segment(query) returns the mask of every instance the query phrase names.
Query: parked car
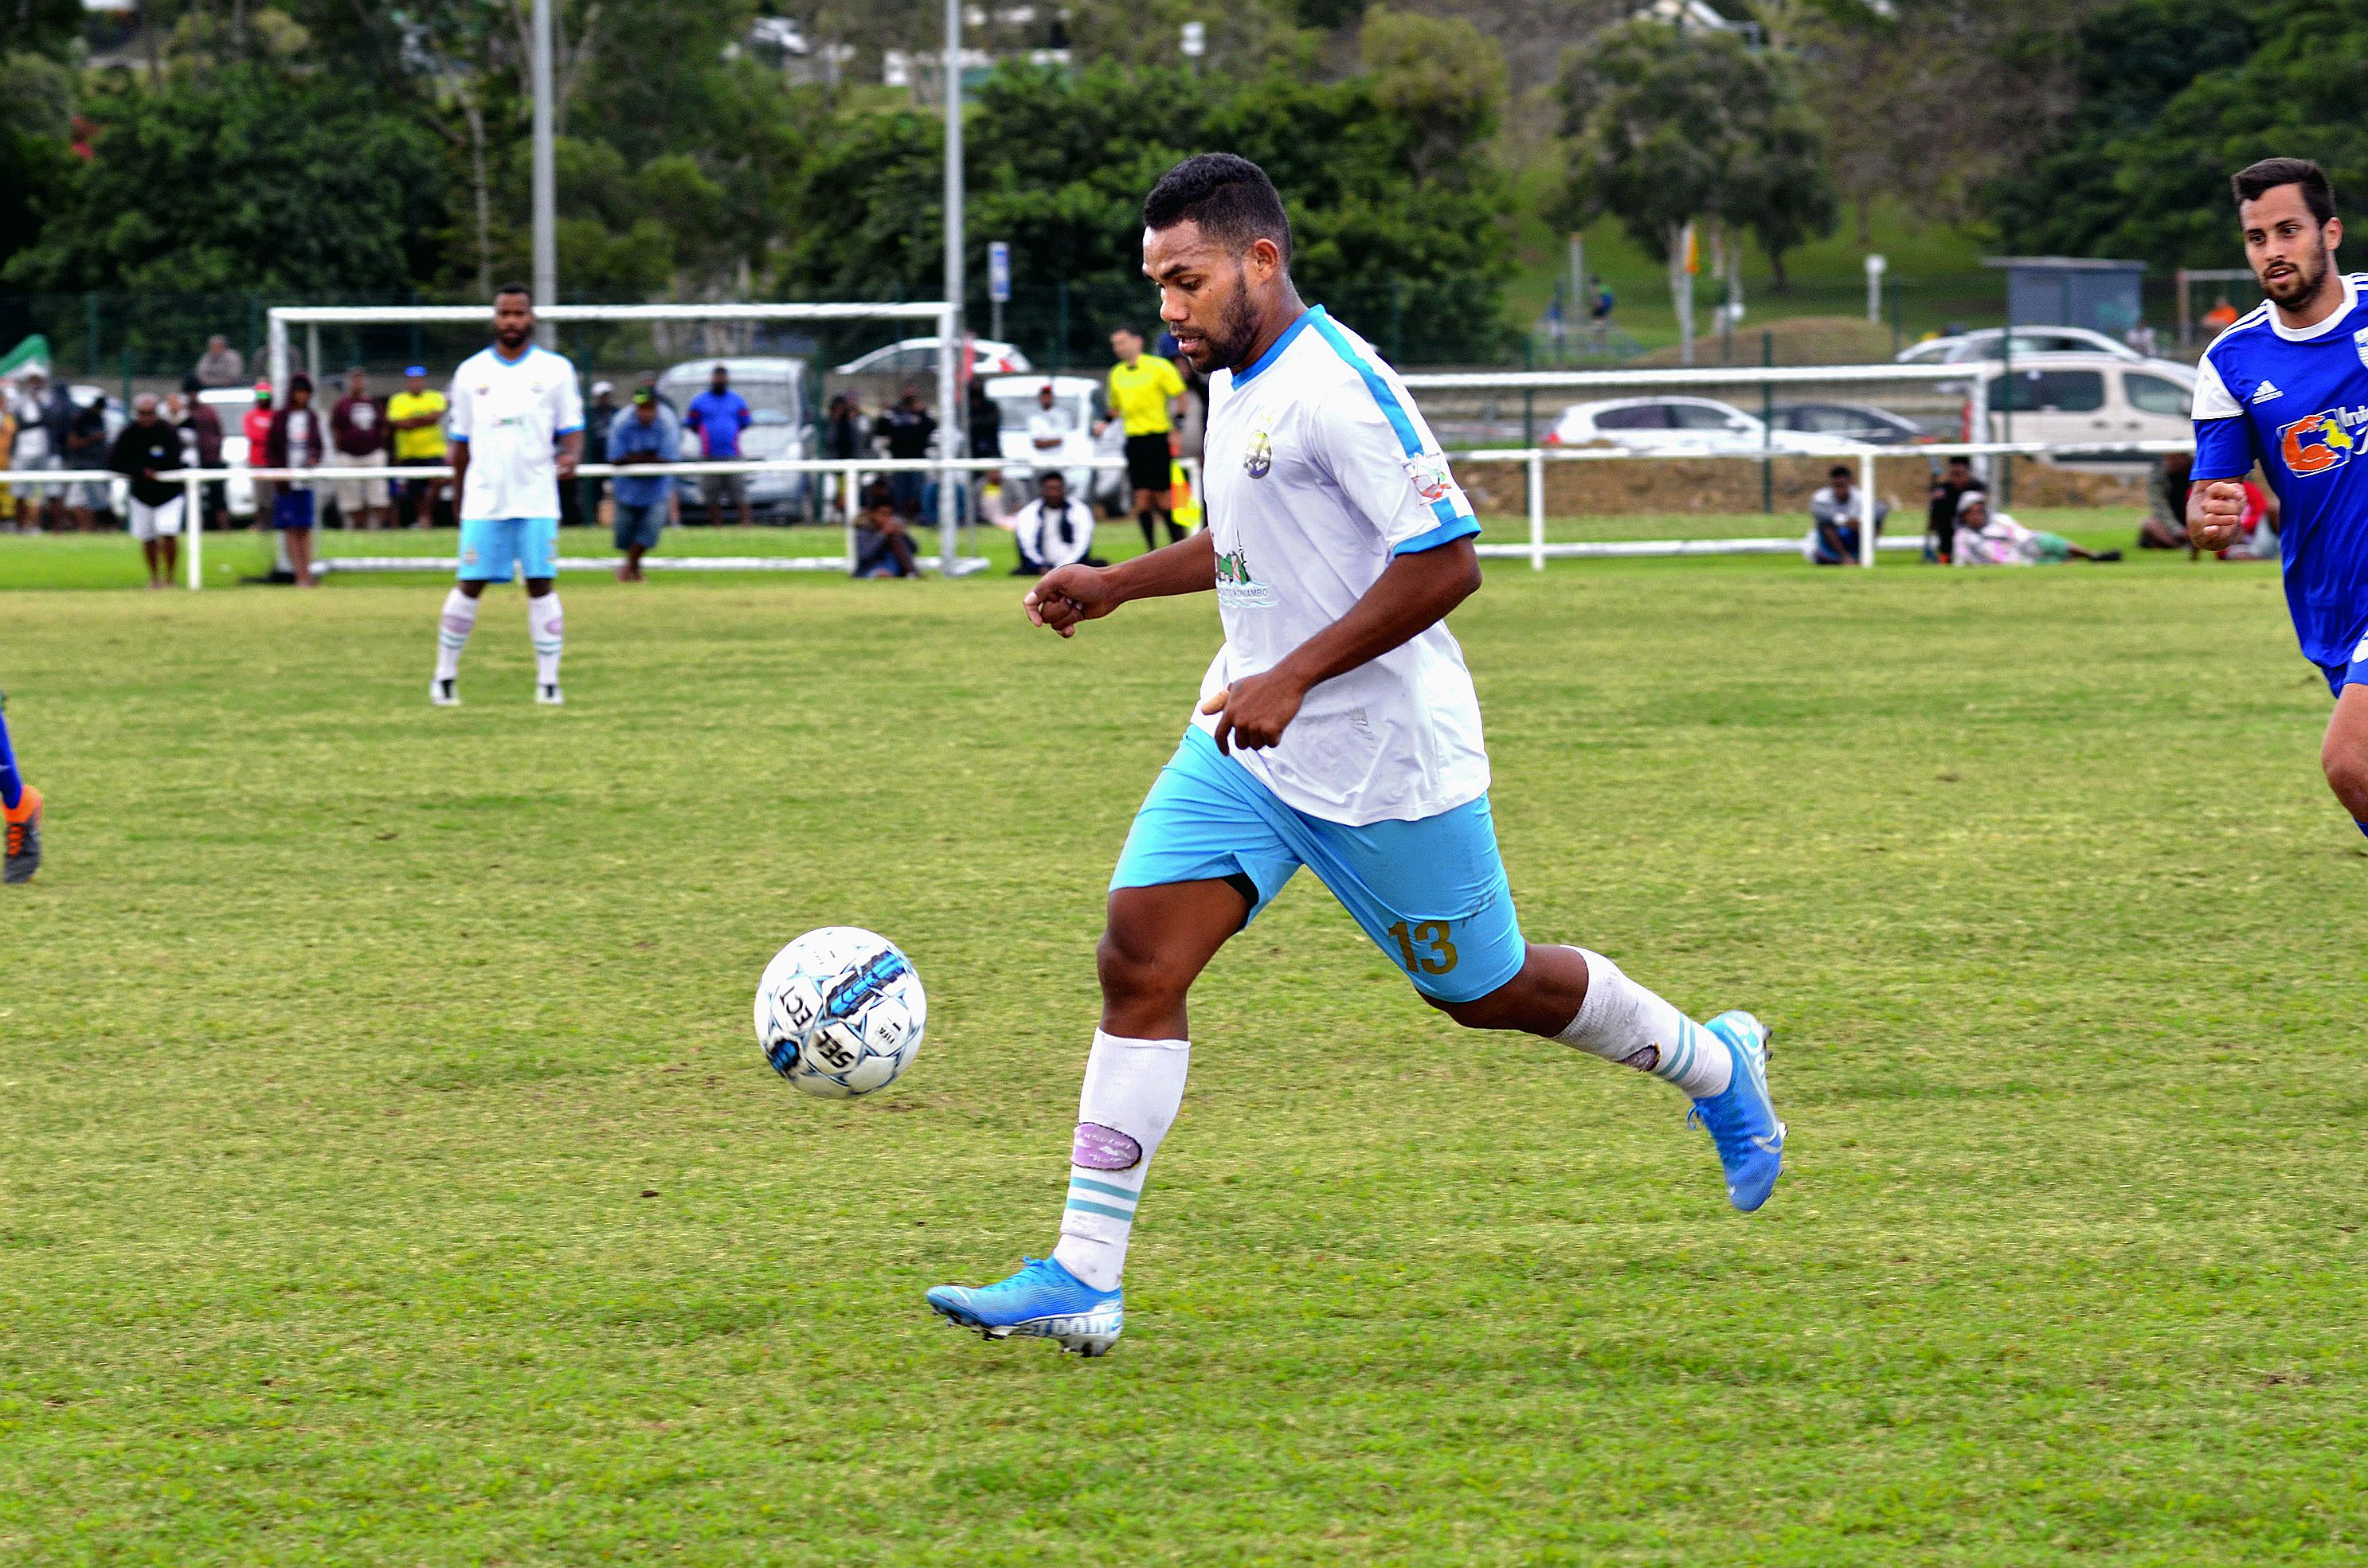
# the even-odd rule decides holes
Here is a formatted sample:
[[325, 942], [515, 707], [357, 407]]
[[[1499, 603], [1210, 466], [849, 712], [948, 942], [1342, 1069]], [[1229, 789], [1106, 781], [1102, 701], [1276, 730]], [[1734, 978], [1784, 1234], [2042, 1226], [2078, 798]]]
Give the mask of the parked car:
[[[1125, 476], [1120, 470], [1096, 470], [1088, 466], [1097, 458], [1122, 458], [1124, 433], [1116, 421], [1108, 422], [1097, 437], [1094, 426], [1101, 418], [1101, 381], [1089, 377], [1026, 375], [996, 377], [984, 384], [999, 413], [999, 453], [1008, 460], [1002, 477], [1008, 497], [1032, 494], [1035, 475], [1054, 467], [1062, 469], [1071, 494], [1110, 510], [1114, 505], [1123, 510]], [[1029, 421], [1039, 410], [1038, 392], [1048, 382], [1054, 388], [1055, 410], [1065, 417], [1069, 427], [1061, 447], [1050, 454], [1038, 453], [1029, 434]]]
[[1544, 439], [1547, 445], [1583, 445], [1599, 442], [1638, 449], [1717, 451], [1814, 450], [1833, 446], [1833, 438], [1780, 428], [1770, 430], [1761, 421], [1727, 403], [1701, 396], [1666, 395], [1591, 402], [1566, 406]]
[[[245, 386], [204, 389], [197, 394], [198, 401], [212, 409], [222, 428], [222, 462], [225, 468], [242, 471], [255, 466], [244, 431], [244, 415], [256, 405], [253, 392]], [[231, 515], [240, 518], [251, 518], [257, 510], [255, 481], [235, 472], [223, 482], [225, 499]]]
[[1871, 445], [1920, 444], [1938, 441], [1942, 437], [1906, 416], [1870, 404], [1829, 402], [1784, 404], [1773, 410], [1775, 429]]
[[[935, 335], [905, 339], [872, 351], [835, 368], [836, 375], [935, 378], [940, 339]], [[974, 377], [1027, 372], [1032, 369], [1030, 359], [1013, 345], [973, 337], [970, 341], [972, 361], [970, 374]]]
[[[2034, 325], [2014, 328], [2010, 354], [2015, 360], [2034, 354], [2067, 352], [2098, 353], [2134, 362], [2146, 357], [2108, 334], [2075, 326]], [[1991, 328], [1925, 341], [1902, 350], [1894, 357], [1898, 363], [1945, 363], [1999, 358], [2005, 348], [2006, 329]]]
[[[2194, 372], [2185, 367], [2160, 360], [2130, 361], [2104, 354], [2053, 354], [1989, 373], [1982, 391], [1989, 412], [1987, 439], [2007, 439], [2010, 412], [2012, 440], [2062, 444], [2086, 443], [2108, 446], [2119, 440], [2181, 440], [2191, 437]], [[1964, 416], [1970, 435], [1974, 405], [1969, 397]]]
[[[730, 386], [748, 403], [754, 422], [741, 434], [741, 455], [758, 460], [797, 460], [811, 456], [809, 403], [806, 394], [807, 362], [802, 358], [749, 357], [696, 359], [677, 364], [661, 374], [655, 387], [660, 397], [680, 416], [709, 386], [713, 369], [720, 365], [729, 373]], [[745, 475], [750, 511], [796, 520], [808, 516], [809, 475], [792, 472], [760, 472]], [[685, 475], [679, 480], [685, 513], [705, 502], [699, 475]], [[697, 460], [700, 449], [694, 433], [684, 430], [683, 460]]]

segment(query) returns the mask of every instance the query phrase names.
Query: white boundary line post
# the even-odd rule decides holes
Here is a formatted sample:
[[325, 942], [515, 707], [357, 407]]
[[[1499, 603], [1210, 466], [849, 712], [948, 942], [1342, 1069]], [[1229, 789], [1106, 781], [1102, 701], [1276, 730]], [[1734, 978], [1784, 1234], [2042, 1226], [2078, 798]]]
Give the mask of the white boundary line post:
[[845, 491], [842, 497], [844, 518], [844, 544], [848, 573], [851, 576], [859, 565], [858, 546], [856, 529], [856, 505], [858, 494], [859, 470], [851, 463], [845, 473]]
[[203, 481], [193, 471], [184, 480], [184, 517], [183, 530], [188, 545], [186, 555], [187, 567], [186, 586], [190, 591], [199, 591], [202, 585], [202, 531], [203, 516], [201, 506]]
[[1543, 571], [1545, 566], [1544, 460], [1543, 451], [1534, 449], [1529, 452], [1526, 464], [1527, 483], [1527, 506], [1531, 550], [1531, 563], [1534, 571]]
[[1860, 510], [1861, 517], [1860, 564], [1869, 569], [1874, 565], [1876, 554], [1874, 523], [1876, 506], [1873, 494], [1875, 470], [1874, 452], [1871, 449], [1860, 458]]
[[[966, 455], [956, 451], [958, 384], [956, 357], [964, 347], [956, 338], [957, 311], [949, 302], [940, 313], [938, 388], [939, 417], [939, 458], [944, 461]], [[949, 465], [938, 469], [941, 574], [951, 576], [957, 553], [958, 499], [954, 482], [957, 470]], [[954, 74], [949, 92], [959, 92], [958, 74]], [[950, 74], [957, 70], [950, 51], [948, 63]]]

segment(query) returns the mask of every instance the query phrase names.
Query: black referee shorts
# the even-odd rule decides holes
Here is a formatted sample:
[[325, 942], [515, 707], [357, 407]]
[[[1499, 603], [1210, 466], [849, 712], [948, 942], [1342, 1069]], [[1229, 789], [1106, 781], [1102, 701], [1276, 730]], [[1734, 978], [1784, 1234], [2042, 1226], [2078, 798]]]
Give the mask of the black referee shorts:
[[1164, 494], [1171, 488], [1172, 471], [1168, 432], [1126, 436], [1124, 450], [1131, 489]]

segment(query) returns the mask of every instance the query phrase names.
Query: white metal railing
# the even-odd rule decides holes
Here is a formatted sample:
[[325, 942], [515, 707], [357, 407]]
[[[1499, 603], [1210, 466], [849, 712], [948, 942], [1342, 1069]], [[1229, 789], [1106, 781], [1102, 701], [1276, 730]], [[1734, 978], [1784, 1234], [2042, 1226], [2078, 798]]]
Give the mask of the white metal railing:
[[[1626, 553], [1598, 544], [1550, 544], [1545, 540], [1544, 464], [1551, 462], [1694, 460], [1761, 461], [1782, 458], [1851, 460], [1859, 464], [1861, 565], [1875, 563], [1873, 467], [1878, 459], [1992, 456], [2091, 459], [2192, 451], [2191, 441], [2124, 440], [2107, 443], [1964, 442], [1884, 447], [1839, 441], [1830, 447], [1705, 450], [1693, 449], [1557, 448], [1483, 449], [1449, 454], [1458, 462], [1519, 462], [1525, 467], [1528, 545], [1478, 545], [1484, 558], [1527, 558], [1541, 572], [1548, 558]], [[666, 464], [580, 464], [575, 472], [585, 478], [777, 472], [845, 476], [850, 514], [846, 528], [846, 558], [851, 569], [857, 556], [852, 504], [863, 476], [899, 472], [939, 473], [1087, 469], [1096, 472], [1124, 472], [1123, 458], [1099, 456], [1082, 462], [1039, 463], [1025, 458], [691, 460]], [[450, 466], [380, 466], [369, 467], [176, 469], [158, 473], [185, 486], [188, 587], [201, 587], [202, 528], [195, 526], [200, 515], [202, 485], [233, 478], [318, 483], [372, 479], [450, 479]], [[59, 486], [81, 483], [124, 483], [126, 476], [110, 470], [9, 471], [0, 483], [20, 487]], [[947, 542], [940, 557], [940, 571], [960, 575], [953, 542], [960, 505], [941, 493], [939, 519]], [[1736, 553], [1736, 541], [1696, 541], [1681, 553]], [[1196, 495], [1201, 491], [1199, 460], [1182, 459]]]
[[[1872, 568], [1875, 561], [1873, 475], [1876, 459], [1956, 456], [2026, 456], [2046, 458], [2104, 458], [2132, 454], [2156, 455], [2193, 451], [2192, 441], [2126, 440], [2108, 443], [1966, 442], [1920, 444], [1886, 447], [1844, 442], [1826, 448], [1720, 449], [1592, 448], [1485, 449], [1451, 454], [1458, 461], [1522, 462], [1526, 471], [1526, 507], [1531, 537], [1528, 546], [1486, 545], [1477, 547], [1483, 557], [1529, 558], [1534, 570], [1543, 570], [1548, 557], [1612, 553], [1596, 545], [1549, 545], [1544, 539], [1544, 464], [1549, 461], [1607, 461], [1683, 459], [1767, 460], [1780, 458], [1854, 460], [1859, 463], [1860, 564]], [[1703, 549], [1702, 553], [1735, 553]]]
[[[845, 563], [853, 570], [858, 553], [853, 503], [864, 476], [903, 472], [924, 473], [1068, 471], [1126, 472], [1124, 458], [1098, 456], [1087, 460], [1039, 463], [1030, 459], [996, 458], [726, 460], [630, 464], [582, 463], [573, 472], [580, 477], [643, 477], [735, 473], [799, 473], [845, 477], [848, 517], [845, 528]], [[202, 491], [205, 484], [238, 479], [316, 484], [378, 479], [415, 481], [452, 479], [455, 471], [448, 464], [271, 468], [229, 467], [162, 470], [157, 477], [183, 485], [186, 581], [193, 592], [202, 586]], [[26, 488], [61, 487], [77, 483], [129, 484], [128, 476], [115, 470], [0, 470], [0, 485]], [[947, 575], [963, 574], [952, 544], [961, 504], [941, 487], [939, 508], [941, 530], [947, 540], [939, 567]], [[1179, 459], [1197, 494], [1201, 486], [1198, 459]], [[421, 557], [422, 570], [433, 567], [433, 558]]]

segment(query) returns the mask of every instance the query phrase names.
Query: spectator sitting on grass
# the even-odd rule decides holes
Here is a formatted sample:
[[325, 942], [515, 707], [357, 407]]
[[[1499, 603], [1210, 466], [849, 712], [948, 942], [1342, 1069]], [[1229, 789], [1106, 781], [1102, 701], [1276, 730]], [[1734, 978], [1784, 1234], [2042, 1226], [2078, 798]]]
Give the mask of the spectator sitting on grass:
[[1974, 474], [1970, 458], [1962, 454], [1949, 457], [1943, 472], [1935, 477], [1930, 492], [1924, 559], [1944, 564], [1951, 562], [1960, 498], [1968, 492], [1987, 489], [1982, 481]]
[[1057, 470], [1045, 472], [1038, 479], [1039, 497], [1019, 509], [1010, 521], [1019, 558], [1013, 575], [1039, 575], [1061, 566], [1079, 562], [1099, 564], [1089, 557], [1095, 522], [1092, 507], [1069, 497], [1064, 475]]
[[1990, 512], [1985, 493], [1971, 490], [1961, 496], [1953, 546], [1955, 562], [1962, 565], [2058, 563], [2069, 559], [2095, 562], [2121, 561], [2121, 551], [2089, 551], [2061, 535], [2025, 528], [2007, 514]]
[[876, 480], [865, 487], [861, 498], [861, 515], [855, 528], [856, 561], [851, 575], [860, 578], [887, 576], [907, 577], [918, 574], [917, 562], [893, 488]]
[[[1813, 494], [1809, 505], [1813, 527], [1804, 544], [1804, 553], [1816, 564], [1857, 564], [1861, 546], [1860, 528], [1862, 499], [1855, 491], [1853, 470], [1847, 464], [1837, 463], [1829, 469], [1827, 485]], [[1889, 509], [1888, 502], [1873, 499], [1873, 520], [1874, 535], [1879, 538]]]
[[[644, 581], [641, 562], [646, 552], [656, 546], [668, 517], [668, 504], [675, 487], [671, 474], [639, 474], [620, 472], [614, 480], [613, 542], [625, 557], [616, 570], [620, 581]], [[622, 469], [679, 460], [679, 431], [659, 405], [654, 389], [643, 385], [633, 392], [631, 408], [616, 415], [606, 434], [607, 460]]]

